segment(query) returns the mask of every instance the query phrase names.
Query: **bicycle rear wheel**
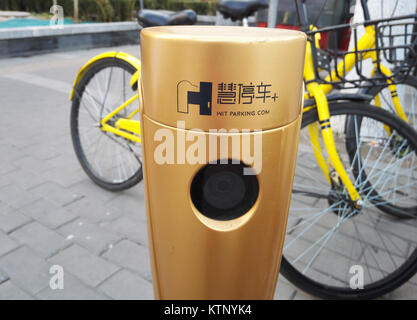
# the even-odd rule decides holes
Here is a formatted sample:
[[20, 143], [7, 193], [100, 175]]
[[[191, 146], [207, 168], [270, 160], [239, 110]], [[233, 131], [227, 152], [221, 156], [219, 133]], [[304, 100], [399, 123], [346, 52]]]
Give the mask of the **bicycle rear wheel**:
[[[363, 201], [362, 208], [358, 209], [351, 202], [344, 186], [336, 181], [329, 183], [317, 164], [309, 134], [309, 125], [315, 125], [320, 128], [317, 111], [314, 109], [304, 113], [293, 187], [293, 192], [288, 220], [281, 267], [282, 275], [302, 290], [319, 297], [331, 299], [357, 299], [374, 298], [389, 292], [404, 283], [417, 272], [417, 219], [401, 220], [385, 214], [371, 199], [372, 195], [366, 182], [371, 181], [374, 185], [387, 186], [380, 189], [380, 194], [384, 193], [386, 199], [398, 189], [412, 187], [415, 192], [406, 200], [417, 206], [417, 172], [416, 165], [417, 135], [413, 129], [388, 112], [364, 103], [344, 102], [330, 103], [331, 123], [338, 152], [347, 172], [361, 196]], [[369, 181], [355, 179], [353, 162], [346, 149], [346, 139], [345, 124], [347, 117], [356, 124], [356, 159], [361, 159], [362, 167], [367, 169]], [[391, 141], [384, 136], [386, 127], [405, 141], [409, 149], [405, 157], [398, 157], [389, 149]], [[405, 170], [411, 178], [407, 180], [391, 178], [392, 169], [396, 171]], [[320, 136], [320, 146], [325, 146]], [[328, 157], [323, 147], [323, 156]], [[364, 123], [373, 125], [368, 128]], [[359, 118], [363, 123], [359, 126]]]
[[[105, 189], [112, 191], [120, 191], [130, 188], [142, 180], [142, 155], [141, 144], [121, 137], [112, 133], [101, 130], [101, 120], [117, 107], [121, 105], [137, 93], [130, 86], [131, 76], [136, 72], [136, 68], [125, 61], [117, 58], [104, 58], [91, 65], [75, 88], [71, 112], [71, 132], [74, 149], [81, 166], [94, 183]], [[113, 124], [120, 118], [126, 117], [139, 107], [137, 99], [108, 121]]]

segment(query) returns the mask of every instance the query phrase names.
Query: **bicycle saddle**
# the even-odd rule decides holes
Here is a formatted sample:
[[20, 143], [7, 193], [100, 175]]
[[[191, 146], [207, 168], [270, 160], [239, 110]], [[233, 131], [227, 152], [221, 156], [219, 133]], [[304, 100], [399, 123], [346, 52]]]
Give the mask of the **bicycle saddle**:
[[267, 0], [248, 0], [244, 1], [244, 0], [239, 1], [227, 0], [220, 0], [217, 4], [217, 9], [226, 19], [231, 17], [232, 21], [241, 20], [252, 15], [252, 14], [261, 9], [265, 9], [269, 6]]
[[174, 13], [173, 14], [169, 13], [164, 13], [154, 10], [148, 10], [144, 9], [146, 10], [141, 10], [138, 14], [138, 21], [141, 26], [146, 27], [156, 26], [173, 25], [190, 25], [195, 24], [197, 20], [197, 16], [194, 10], [189, 9]]

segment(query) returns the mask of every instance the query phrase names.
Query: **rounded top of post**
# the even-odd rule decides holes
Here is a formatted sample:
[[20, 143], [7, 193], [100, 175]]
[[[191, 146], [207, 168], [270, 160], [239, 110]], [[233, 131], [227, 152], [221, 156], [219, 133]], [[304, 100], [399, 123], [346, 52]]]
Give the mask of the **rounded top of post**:
[[253, 42], [257, 43], [262, 42], [272, 42], [277, 41], [281, 42], [287, 40], [300, 40], [304, 41], [307, 36], [303, 33], [298, 31], [272, 28], [248, 27], [229, 26], [167, 26], [146, 28], [141, 31], [147, 36], [166, 39], [199, 41], [206, 42]]
[[176, 126], [177, 121], [185, 121], [185, 129], [197, 128], [207, 131], [211, 129], [219, 128], [271, 129], [284, 126], [297, 119], [301, 114], [306, 35], [300, 32], [287, 30], [261, 28], [221, 26], [166, 26], [146, 28], [141, 31], [141, 71], [143, 95], [143, 114], [151, 119], [168, 126]]

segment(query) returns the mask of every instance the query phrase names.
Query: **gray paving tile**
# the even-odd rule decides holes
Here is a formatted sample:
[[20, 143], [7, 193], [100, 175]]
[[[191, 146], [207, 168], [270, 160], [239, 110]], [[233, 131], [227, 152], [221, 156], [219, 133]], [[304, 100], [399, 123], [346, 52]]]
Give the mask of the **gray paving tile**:
[[127, 270], [123, 269], [115, 274], [100, 285], [99, 288], [102, 291], [107, 295], [115, 299], [136, 300], [150, 300], [154, 298], [152, 284], [145, 280], [139, 276]]
[[[45, 161], [47, 164], [54, 168], [63, 170], [67, 170], [71, 172], [76, 170], [78, 169], [82, 170], [81, 167], [71, 146], [68, 150], [69, 154], [64, 154]], [[58, 142], [51, 141], [51, 145], [54, 145], [55, 142], [58, 145], [62, 145], [63, 142], [68, 141], [69, 136], [64, 136], [59, 138]], [[86, 174], [84, 174], [87, 181], [88, 178], [89, 179]]]
[[115, 197], [106, 202], [106, 205], [113, 207], [118, 210], [125, 214], [129, 214], [136, 217], [140, 218], [142, 221], [146, 221], [145, 198], [144, 199], [143, 181], [137, 185], [119, 194]]
[[417, 286], [413, 284], [409, 283], [406, 283], [392, 292], [385, 297], [391, 300], [403, 300], [408, 299], [417, 300]]
[[48, 144], [42, 143], [44, 144], [33, 144], [23, 149], [23, 153], [30, 155], [36, 158], [41, 160], [45, 160], [53, 158], [60, 155], [55, 148], [50, 147]]
[[319, 298], [309, 295], [301, 291], [297, 291], [295, 297], [294, 295], [294, 300], [319, 300]]
[[54, 231], [44, 226], [37, 222], [32, 222], [18, 229], [10, 234], [10, 235], [20, 243], [25, 245], [29, 247], [43, 258], [49, 257], [55, 253], [62, 248], [67, 247], [70, 243], [66, 239]]
[[55, 183], [51, 182], [47, 182], [34, 188], [29, 190], [32, 192], [60, 206], [64, 206], [78, 200], [84, 196], [80, 193], [76, 193], [62, 187]]
[[0, 270], [0, 284], [3, 283], [9, 279], [9, 277]]
[[105, 228], [116, 232], [123, 236], [128, 238], [133, 241], [143, 245], [148, 246], [148, 242], [147, 227], [145, 222], [138, 218], [131, 215], [125, 217], [125, 215], [111, 222], [104, 222], [100, 224]]
[[8, 163], [12, 165], [14, 168], [13, 164], [14, 160], [18, 159], [22, 157], [22, 151], [18, 148], [12, 145], [12, 141], [5, 141], [5, 143], [1, 143], [0, 146], [0, 153], [2, 157], [2, 161], [4, 161], [4, 163]]
[[121, 239], [121, 236], [116, 233], [107, 231], [99, 226], [84, 219], [78, 219], [70, 223], [69, 223], [58, 229], [58, 232], [66, 238], [79, 244], [83, 247], [96, 254], [103, 252], [109, 248], [109, 246], [117, 242]]
[[151, 271], [149, 255], [148, 248], [142, 246], [132, 242], [128, 240], [122, 240], [113, 247], [103, 254], [103, 256], [118, 265], [136, 272], [142, 275], [142, 276], [149, 277]]
[[[31, 156], [25, 156], [14, 161], [14, 166], [30, 171], [37, 174], [37, 173], [41, 173], [47, 171], [51, 169], [51, 166], [47, 164], [48, 163], [44, 161]], [[27, 141], [27, 137], [22, 139], [22, 144], [30, 145], [31, 143]], [[17, 142], [17, 140], [14, 141]]]
[[[68, 126], [67, 128], [63, 128], [62, 133], [61, 131], [62, 134], [51, 137], [49, 145], [53, 148], [56, 148], [61, 154], [57, 157], [54, 158], [60, 158], [64, 155], [67, 159], [68, 158], [73, 161], [73, 160], [77, 161], [75, 153], [73, 151], [72, 140], [67, 138], [70, 136], [70, 127]], [[61, 159], [61, 163], [59, 163], [57, 167], [61, 167], [61, 165], [65, 163], [67, 164], [69, 162], [62, 162], [62, 160]], [[45, 160], [48, 161], [54, 159], [53, 157], [52, 159]]]
[[20, 188], [13, 184], [0, 188], [0, 201], [1, 201], [17, 209], [18, 209], [26, 205], [35, 201], [41, 197], [33, 193]]
[[6, 162], [2, 162], [2, 165], [0, 167], [0, 175], [3, 175], [16, 170], [16, 167], [11, 164]]
[[90, 287], [75, 277], [68, 273], [64, 273], [64, 289], [56, 289], [54, 290], [48, 287], [39, 292], [36, 296], [38, 299], [45, 300], [99, 300], [108, 299], [106, 296], [99, 292], [94, 288]]
[[43, 183], [46, 182], [45, 177], [42, 176], [37, 173], [32, 172], [28, 170], [19, 168], [21, 169], [17, 170], [16, 170], [7, 174], [7, 178], [8, 176], [12, 182], [17, 186], [25, 190], [27, 190]]
[[77, 194], [81, 194], [88, 197], [92, 199], [97, 199], [103, 202], [103, 203], [117, 196], [117, 193], [111, 192], [103, 189], [99, 187], [95, 184], [89, 179], [86, 179], [82, 181], [75, 184], [68, 188], [68, 190], [72, 192]]
[[7, 233], [31, 221], [32, 220], [21, 213], [21, 212], [16, 209], [9, 206], [3, 203], [0, 203], [0, 230], [1, 230]]
[[49, 285], [49, 265], [41, 258], [28, 248], [23, 246], [11, 252], [4, 256], [0, 257], [0, 269], [18, 286], [31, 294], [35, 294]]
[[75, 244], [59, 253], [50, 259], [48, 261], [54, 264], [62, 265], [66, 271], [74, 275], [88, 285], [94, 287], [98, 285], [118, 270], [119, 270], [119, 267], [91, 253], [85, 249]]
[[6, 281], [6, 282], [0, 284], [0, 300], [32, 300], [35, 298], [32, 296], [15, 285], [10, 281]]
[[65, 188], [70, 186], [81, 181], [88, 179], [88, 178], [81, 168], [73, 169], [66, 168], [62, 167], [53, 168], [49, 170], [42, 174], [43, 178], [53, 182]]
[[0, 256], [2, 256], [8, 252], [18, 247], [20, 245], [15, 241], [8, 235], [0, 231]]
[[278, 282], [276, 288], [274, 299], [279, 300], [286, 300], [293, 299], [296, 293], [296, 288], [286, 280], [283, 276], [279, 275]]
[[105, 221], [110, 221], [114, 220], [124, 214], [123, 212], [103, 204], [103, 202], [94, 198], [87, 197], [88, 196], [65, 207], [67, 210], [71, 211], [85, 219], [92, 222], [97, 223]]
[[77, 213], [73, 212], [59, 206], [52, 202], [42, 198], [34, 202], [19, 209], [26, 215], [48, 227], [52, 228], [56, 228], [77, 218]]
[[10, 185], [14, 182], [13, 181], [9, 174], [5, 174], [7, 175], [0, 175], [0, 188], [2, 188], [6, 186]]

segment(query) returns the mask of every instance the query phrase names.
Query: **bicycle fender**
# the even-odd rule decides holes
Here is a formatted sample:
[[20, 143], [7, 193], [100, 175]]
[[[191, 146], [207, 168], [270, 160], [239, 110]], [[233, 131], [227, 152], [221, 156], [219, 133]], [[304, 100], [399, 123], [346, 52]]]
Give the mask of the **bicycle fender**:
[[139, 77], [140, 69], [139, 67], [138, 71], [135, 72], [132, 77], [130, 82], [130, 86], [131, 86], [133, 90], [137, 90], [138, 86]]
[[[354, 94], [344, 93], [337, 93], [335, 94], [330, 94], [326, 96], [328, 102], [333, 101], [363, 101], [367, 102], [371, 101], [373, 97], [367, 94], [358, 93]], [[307, 107], [315, 105], [316, 103], [314, 99], [309, 99], [305, 101], [304, 106], [305, 107]]]
[[[364, 87], [359, 90], [358, 93], [361, 94], [370, 94], [368, 93], [375, 89], [375, 87], [379, 87], [374, 83], [376, 82], [369, 81], [365, 81], [364, 83]], [[380, 72], [376, 71], [379, 76], [383, 76], [382, 75]], [[387, 84], [385, 81], [384, 83], [380, 84], [383, 86]]]
[[[77, 85], [84, 75], [88, 68], [96, 62], [102, 59], [109, 58], [115, 58], [123, 60], [129, 63], [135, 67], [139, 71], [141, 68], [141, 64], [140, 60], [133, 56], [129, 54], [122, 52], [106, 52], [96, 56], [91, 59], [85, 64], [82, 66], [78, 72], [73, 84], [70, 95], [70, 100], [72, 101], [74, 94], [74, 89], [76, 85]], [[138, 72], [133, 75], [131, 83], [134, 83], [133, 78]]]

